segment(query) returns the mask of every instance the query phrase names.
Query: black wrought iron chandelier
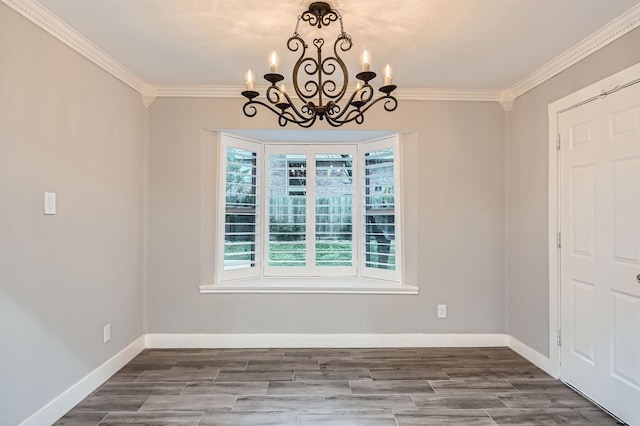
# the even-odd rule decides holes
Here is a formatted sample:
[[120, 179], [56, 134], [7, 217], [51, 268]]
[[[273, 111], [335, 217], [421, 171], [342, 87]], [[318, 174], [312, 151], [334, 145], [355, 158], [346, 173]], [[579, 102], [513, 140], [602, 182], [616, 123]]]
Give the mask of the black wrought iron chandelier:
[[[287, 41], [287, 48], [292, 52], [298, 52], [300, 56], [294, 65], [292, 77], [294, 90], [299, 100], [297, 106], [286, 91], [284, 85], [276, 85], [285, 79], [278, 71], [278, 61], [276, 53], [272, 54], [270, 72], [263, 76], [270, 84], [266, 91], [266, 101], [258, 100], [259, 92], [254, 89], [254, 78], [250, 69], [247, 74], [246, 89], [241, 94], [248, 99], [242, 108], [246, 117], [254, 117], [257, 113], [256, 105], [261, 105], [277, 114], [279, 126], [286, 126], [289, 122], [297, 124], [302, 127], [311, 127], [318, 119], [327, 121], [331, 126], [338, 127], [351, 122], [362, 124], [364, 120], [364, 113], [377, 103], [382, 101], [385, 111], [394, 111], [397, 107], [397, 100], [391, 93], [398, 87], [392, 84], [391, 68], [388, 64], [385, 68], [384, 84], [378, 89], [382, 94], [374, 99], [375, 91], [370, 82], [376, 77], [376, 73], [372, 71], [368, 54], [365, 49], [362, 60], [362, 70], [356, 74], [357, 84], [356, 88], [346, 101], [349, 80], [347, 68], [339, 53], [349, 51], [353, 43], [350, 35], [344, 31], [342, 16], [326, 2], [314, 2], [298, 17], [294, 33]], [[334, 43], [332, 55], [323, 56], [324, 37], [314, 38], [312, 43], [316, 51], [315, 58], [312, 51], [307, 57], [307, 49], [312, 50], [298, 32], [300, 21], [308, 22], [311, 27], [315, 26], [319, 29], [339, 20], [340, 33]]]

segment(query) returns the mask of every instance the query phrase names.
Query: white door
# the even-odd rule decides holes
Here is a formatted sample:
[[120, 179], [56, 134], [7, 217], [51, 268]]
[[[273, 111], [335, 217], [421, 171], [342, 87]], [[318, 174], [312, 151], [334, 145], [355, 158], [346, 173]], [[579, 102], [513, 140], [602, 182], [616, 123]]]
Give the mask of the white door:
[[636, 84], [600, 99], [560, 114], [559, 127], [562, 142], [560, 195], [562, 244], [561, 253], [561, 378], [632, 426], [640, 424], [640, 84]]

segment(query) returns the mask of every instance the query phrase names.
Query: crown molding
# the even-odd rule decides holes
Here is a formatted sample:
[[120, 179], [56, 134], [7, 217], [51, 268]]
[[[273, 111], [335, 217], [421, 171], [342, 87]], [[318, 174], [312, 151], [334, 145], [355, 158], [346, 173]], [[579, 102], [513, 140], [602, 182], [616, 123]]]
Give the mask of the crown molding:
[[[395, 97], [400, 100], [424, 100], [463, 101], [493, 101], [498, 102], [500, 99], [501, 91], [487, 90], [468, 90], [446, 89], [412, 88], [398, 89], [395, 93]], [[246, 89], [242, 86], [206, 85], [198, 86], [189, 86], [165, 85], [156, 87], [155, 93], [157, 97], [200, 97], [223, 98], [241, 98], [241, 92]], [[256, 90], [262, 93], [266, 92], [267, 86], [262, 87], [256, 87]]]
[[472, 90], [450, 89], [416, 88], [399, 88], [396, 93], [396, 97], [401, 100], [428, 100], [432, 101], [436, 100], [443, 101], [473, 101], [496, 102], [500, 100], [501, 90]]
[[95, 64], [135, 90], [141, 93], [149, 86], [139, 77], [126, 67], [106, 53], [71, 27], [35, 0], [0, 0], [14, 10]]
[[500, 94], [499, 100], [498, 101], [503, 108], [505, 112], [510, 112], [513, 106], [515, 98], [514, 98], [512, 93], [507, 90], [503, 90]]
[[147, 86], [140, 92], [144, 106], [147, 108], [154, 102], [157, 96], [156, 89], [155, 87], [148, 85], [150, 86]]
[[[182, 97], [223, 98], [241, 98], [241, 92], [245, 90], [245, 86], [235, 85], [158, 85], [156, 88], [156, 96], [161, 97]], [[256, 86], [255, 90], [264, 93], [267, 87]]]
[[503, 92], [506, 96], [514, 99], [541, 84], [598, 50], [640, 26], [640, 4], [635, 6], [614, 20], [544, 65]]

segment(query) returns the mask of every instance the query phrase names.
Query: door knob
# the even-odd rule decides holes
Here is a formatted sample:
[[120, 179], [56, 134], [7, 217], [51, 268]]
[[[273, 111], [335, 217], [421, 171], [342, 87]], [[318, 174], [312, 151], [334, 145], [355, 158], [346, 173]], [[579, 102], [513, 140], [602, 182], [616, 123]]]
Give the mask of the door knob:
[[636, 277], [637, 280], [640, 284], [640, 275], [639, 273]]

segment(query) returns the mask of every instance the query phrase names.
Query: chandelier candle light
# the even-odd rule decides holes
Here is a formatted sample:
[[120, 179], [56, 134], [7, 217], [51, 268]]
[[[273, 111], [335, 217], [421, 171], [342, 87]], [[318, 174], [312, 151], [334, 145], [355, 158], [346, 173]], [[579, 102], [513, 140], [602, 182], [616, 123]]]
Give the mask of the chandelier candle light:
[[[314, 2], [298, 17], [294, 34], [287, 40], [287, 49], [300, 55], [294, 65], [292, 78], [295, 93], [300, 100], [297, 107], [285, 90], [284, 84], [276, 85], [285, 79], [278, 71], [278, 57], [275, 51], [271, 53], [269, 72], [263, 76], [270, 84], [266, 91], [266, 101], [257, 100], [260, 93], [254, 90], [254, 76], [250, 69], [247, 73], [245, 83], [246, 90], [241, 94], [248, 99], [243, 107], [244, 114], [248, 117], [254, 117], [257, 113], [256, 105], [260, 105], [270, 110], [278, 116], [278, 124], [283, 127], [290, 122], [303, 127], [311, 127], [318, 119], [327, 121], [331, 126], [338, 127], [351, 122], [362, 124], [364, 120], [364, 113], [381, 100], [386, 111], [394, 111], [397, 107], [397, 100], [391, 93], [398, 87], [392, 84], [392, 68], [387, 64], [384, 70], [384, 85], [378, 89], [382, 94], [374, 99], [375, 90], [370, 82], [376, 77], [376, 73], [371, 71], [371, 59], [366, 49], [362, 56], [362, 71], [356, 74], [357, 84], [354, 92], [346, 99], [349, 80], [347, 67], [338, 52], [349, 52], [353, 43], [350, 35], [344, 32], [342, 16], [326, 2]], [[340, 33], [334, 43], [332, 55], [324, 56], [322, 50], [324, 38], [314, 38], [312, 43], [316, 51], [314, 56], [306, 54], [309, 46], [298, 33], [300, 21], [304, 21], [320, 29], [339, 20]], [[335, 81], [341, 77], [341, 83]]]

